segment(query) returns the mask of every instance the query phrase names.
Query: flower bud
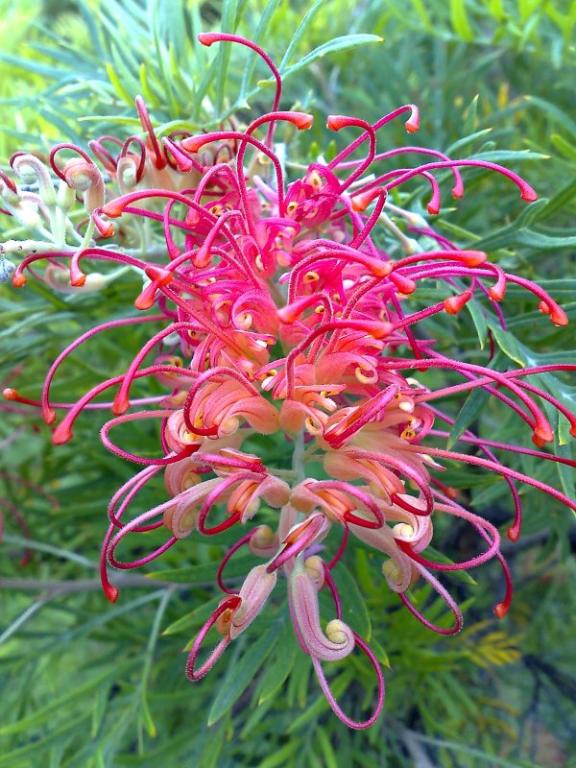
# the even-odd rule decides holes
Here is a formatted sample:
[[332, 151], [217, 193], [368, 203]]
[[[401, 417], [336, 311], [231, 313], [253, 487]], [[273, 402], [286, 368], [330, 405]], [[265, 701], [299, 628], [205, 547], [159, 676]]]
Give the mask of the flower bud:
[[315, 587], [319, 590], [323, 586], [324, 580], [324, 568], [322, 558], [316, 554], [307, 558], [304, 562], [304, 567], [314, 583]]
[[333, 619], [326, 626], [326, 635], [330, 641], [340, 645], [349, 642], [350, 634], [350, 629], [345, 623], [337, 619]]

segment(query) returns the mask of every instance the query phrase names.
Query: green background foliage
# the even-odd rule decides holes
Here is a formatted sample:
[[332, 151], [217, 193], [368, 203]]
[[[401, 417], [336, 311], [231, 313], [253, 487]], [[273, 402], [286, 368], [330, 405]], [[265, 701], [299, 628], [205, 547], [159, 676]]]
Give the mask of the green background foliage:
[[[334, 718], [315, 683], [309, 661], [297, 650], [281, 599], [244, 635], [205, 681], [192, 687], [183, 676], [183, 651], [217, 602], [211, 582], [228, 538], [185, 542], [144, 574], [120, 576], [121, 599], [110, 607], [99, 591], [96, 564], [109, 496], [133, 471], [104, 451], [97, 438], [98, 416], [80, 419], [73, 443], [54, 450], [36, 412], [29, 415], [0, 414], [0, 495], [16, 504], [31, 528], [29, 543], [9, 518], [0, 551], [0, 768], [161, 766], [310, 766], [574, 766], [576, 678], [570, 666], [576, 609], [573, 518], [567, 510], [531, 490], [523, 491], [527, 512], [523, 540], [506, 547], [517, 589], [511, 613], [502, 623], [492, 619], [491, 609], [501, 588], [498, 571], [489, 567], [452, 581], [451, 588], [465, 607], [466, 629], [458, 638], [440, 639], [421, 627], [384, 586], [378, 560], [360, 546], [350, 548], [340, 580], [348, 623], [371, 641], [387, 675], [387, 702], [383, 719], [368, 733], [349, 732]], [[88, 0], [81, 2], [0, 2], [0, 156], [25, 148], [41, 153], [58, 140], [82, 143], [104, 132], [125, 136], [136, 129], [134, 95], [143, 93], [160, 133], [209, 128], [234, 112], [242, 118], [268, 106], [272, 93], [269, 73], [244, 50], [201, 48], [194, 34], [209, 29], [240, 31], [268, 48], [286, 77], [286, 103], [312, 110], [319, 118], [306, 138], [286, 136], [292, 162], [303, 163], [335, 151], [334, 138], [322, 128], [326, 113], [356, 114], [370, 120], [407, 101], [420, 104], [423, 125], [416, 141], [453, 155], [501, 161], [523, 174], [544, 198], [525, 208], [503, 180], [467, 171], [467, 195], [456, 207], [447, 202], [436, 225], [462, 246], [486, 249], [500, 264], [539, 281], [576, 321], [575, 217], [576, 119], [574, 108], [576, 3], [559, 0], [399, 0], [395, 2], [300, 1]], [[0, 285], [0, 381], [9, 378], [27, 395], [36, 396], [47, 367], [65, 344], [101, 319], [121, 316], [137, 291], [136, 279], [126, 275], [98, 295], [56, 295], [31, 279], [24, 292]], [[511, 288], [507, 297], [508, 332], [499, 331], [494, 316], [473, 302], [457, 321], [430, 323], [430, 333], [461, 359], [485, 359], [489, 329], [500, 351], [495, 364], [542, 364], [576, 359], [574, 332], [547, 324], [522, 292]], [[103, 336], [68, 360], [55, 392], [66, 400], [77, 397], [104, 372], [118, 374], [143, 341], [145, 331], [137, 329], [117, 340]], [[445, 476], [470, 505], [504, 528], [511, 514], [505, 484], [491, 475], [450, 468]], [[460, 411], [453, 439], [468, 425], [509, 442], [528, 440], [515, 419], [504, 415], [498, 405], [471, 396]], [[372, 691], [368, 666], [356, 656], [336, 665], [331, 680], [346, 709], [358, 710]], [[574, 494], [571, 474], [517, 455], [511, 465]], [[466, 530], [456, 525], [441, 531], [440, 544], [456, 560], [472, 553]], [[539, 381], [573, 410], [576, 402], [574, 382], [550, 374]], [[423, 214], [423, 188], [414, 186], [402, 202]], [[569, 440], [564, 423], [557, 423], [557, 451], [568, 456]], [[391, 126], [386, 136], [392, 145], [407, 142], [403, 128]], [[237, 558], [229, 572], [231, 579], [244, 573], [252, 560]], [[20, 235], [5, 217], [0, 223], [2, 241]], [[163, 493], [159, 487], [142, 495], [142, 504], [152, 504]], [[141, 442], [154, 452], [154, 435], [142, 427]], [[34, 552], [26, 568], [18, 563], [25, 545]], [[424, 606], [428, 590], [418, 587], [413, 597]], [[258, 448], [271, 453], [280, 447], [268, 439]], [[441, 605], [432, 604], [430, 618], [441, 617]]]

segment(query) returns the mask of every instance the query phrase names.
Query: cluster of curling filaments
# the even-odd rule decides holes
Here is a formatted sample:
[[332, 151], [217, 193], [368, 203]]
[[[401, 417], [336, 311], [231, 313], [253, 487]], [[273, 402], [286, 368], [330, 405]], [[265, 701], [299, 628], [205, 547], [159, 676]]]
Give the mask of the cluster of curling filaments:
[[[61, 144], [50, 152], [49, 168], [27, 154], [14, 157], [12, 166], [22, 181], [36, 180], [37, 192], [24, 192], [12, 178], [2, 177], [5, 212], [20, 221], [32, 211], [45, 246], [37, 245], [14, 270], [13, 284], [21, 287], [30, 271], [59, 290], [84, 289], [96, 273], [103, 284], [118, 270], [132, 269], [142, 276], [142, 290], [130, 299], [136, 311], [89, 329], [63, 350], [51, 366], [37, 401], [9, 387], [6, 399], [39, 407], [57, 445], [72, 440], [76, 421], [89, 409], [111, 412], [100, 433], [107, 450], [140, 468], [111, 498], [100, 566], [104, 592], [112, 602], [119, 597], [108, 570], [144, 567], [184, 540], [236, 530], [239, 536], [219, 564], [216, 581], [223, 598], [193, 641], [185, 671], [193, 682], [204, 677], [230, 645], [266, 607], [280, 579], [287, 581], [288, 607], [297, 643], [311, 660], [322, 689], [336, 715], [351, 728], [373, 725], [384, 704], [384, 681], [377, 657], [346, 621], [346, 595], [340, 595], [333, 575], [352, 541], [375, 552], [385, 584], [423, 625], [444, 636], [462, 628], [462, 613], [443, 580], [448, 574], [497, 560], [503, 573], [503, 590], [493, 610], [501, 618], [510, 606], [513, 585], [497, 527], [461, 503], [458, 493], [441, 479], [447, 464], [455, 462], [499, 476], [508, 487], [515, 512], [507, 536], [515, 542], [522, 526], [521, 486], [532, 487], [574, 510], [576, 503], [558, 489], [506, 465], [507, 452], [574, 466], [572, 461], [547, 450], [554, 437], [548, 413], [554, 409], [576, 435], [576, 416], [537, 383], [537, 374], [575, 370], [576, 366], [555, 364], [505, 370], [447, 355], [430, 335], [428, 320], [450, 322], [473, 300], [477, 312], [490, 313], [502, 323], [507, 286], [521, 286], [555, 326], [568, 323], [563, 309], [537, 284], [503, 269], [480, 250], [464, 249], [437, 233], [428, 219], [440, 211], [441, 191], [436, 172], [449, 171], [454, 198], [464, 195], [463, 168], [483, 168], [505, 177], [527, 202], [536, 199], [533, 189], [513, 171], [484, 160], [454, 160], [436, 150], [415, 146], [387, 147], [386, 125], [401, 119], [411, 135], [419, 129], [418, 109], [404, 104], [374, 123], [341, 114], [328, 117], [327, 128], [351, 139], [331, 161], [312, 162], [297, 179], [289, 175], [274, 143], [277, 130], [304, 131], [312, 127], [313, 115], [282, 108], [282, 80], [271, 58], [255, 44], [232, 34], [200, 35], [203, 45], [229, 41], [253, 50], [269, 68], [277, 85], [271, 111], [242, 126], [235, 121], [211, 133], [157, 136], [142, 100], [135, 103], [144, 132], [123, 142], [109, 135], [89, 143], [89, 151]], [[133, 325], [151, 332], [118, 375], [102, 379], [73, 403], [54, 400], [51, 385], [70, 354], [103, 332], [128, 338]], [[452, 449], [445, 446], [455, 421], [441, 402], [481, 389], [523, 426], [535, 446], [512, 445], [465, 429]], [[376, 679], [375, 705], [369, 716], [345, 714], [331, 690], [323, 668], [354, 653], [363, 654]], [[463, 520], [477, 535], [478, 553], [461, 562], [439, 560], [428, 552], [438, 518]], [[157, 426], [156, 455], [145, 455], [118, 442], [116, 428], [135, 423]], [[435, 624], [411, 598], [410, 587], [425, 582], [445, 605], [452, 622]], [[401, 208], [402, 190], [415, 179], [427, 185], [426, 218]], [[226, 576], [226, 563], [243, 547], [261, 559], [240, 584]], [[142, 490], [163, 475], [166, 499], [144, 512], [131, 513]], [[63, 217], [63, 200], [83, 206], [85, 219]], [[273, 462], [257, 452], [262, 435], [275, 445]], [[325, 589], [331, 598], [332, 616], [321, 618], [319, 595]], [[121, 553], [126, 539], [138, 541], [136, 558]], [[139, 239], [142, 230], [155, 233], [153, 244], [142, 249]], [[432, 285], [440, 297], [430, 303], [425, 290]]]

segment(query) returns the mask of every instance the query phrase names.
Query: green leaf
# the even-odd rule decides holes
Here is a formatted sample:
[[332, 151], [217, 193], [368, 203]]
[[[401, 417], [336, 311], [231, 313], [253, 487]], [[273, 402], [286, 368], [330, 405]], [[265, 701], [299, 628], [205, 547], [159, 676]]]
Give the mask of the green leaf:
[[152, 717], [149, 706], [148, 697], [148, 682], [157, 641], [163, 617], [168, 604], [173, 594], [172, 589], [167, 589], [160, 600], [151, 630], [144, 659], [141, 682], [139, 687], [141, 692], [141, 711], [143, 720], [149, 736], [154, 737], [157, 735], [157, 729]]
[[294, 756], [297, 751], [301, 750], [301, 741], [296, 739], [292, 739], [285, 745], [278, 749], [259, 764], [259, 768], [278, 768], [278, 766], [285, 766], [290, 764], [285, 761]]
[[292, 628], [290, 623], [286, 621], [283, 630], [276, 647], [273, 659], [266, 670], [260, 682], [258, 694], [258, 705], [260, 706], [264, 704], [278, 692], [290, 674], [294, 666], [297, 648]]
[[224, 732], [225, 726], [224, 722], [217, 728], [206, 732], [204, 744], [198, 765], [204, 768], [217, 768], [222, 751], [225, 744], [225, 736]]
[[289, 62], [294, 52], [298, 46], [307, 29], [313, 20], [314, 17], [325, 2], [325, 0], [316, 0], [308, 10], [297, 28], [290, 42], [280, 63], [279, 68], [280, 72], [284, 72], [287, 68]]
[[524, 367], [526, 360], [514, 335], [509, 332], [505, 331], [494, 321], [490, 321], [489, 323], [494, 339], [499, 347], [505, 355], [519, 365]]
[[[460, 139], [448, 146], [445, 152], [449, 155], [452, 155], [472, 143], [478, 139], [483, 138], [492, 132], [493, 128], [486, 128], [470, 134]], [[477, 97], [475, 97], [468, 109], [469, 109], [471, 114], [475, 114], [477, 107]]]
[[549, 199], [547, 203], [540, 211], [536, 220], [542, 220], [551, 216], [564, 209], [568, 204], [576, 195], [576, 179], [570, 181], [559, 190], [553, 197]]
[[204, 622], [218, 605], [222, 598], [221, 595], [219, 595], [203, 603], [192, 611], [182, 616], [163, 630], [162, 635], [171, 635], [181, 633]]
[[0, 635], [0, 645], [6, 642], [13, 634], [17, 632], [19, 628], [36, 614], [45, 604], [44, 600], [38, 600], [30, 604], [22, 613], [18, 615]]
[[[250, 38], [256, 43], [260, 43], [281, 0], [268, 0], [265, 8], [261, 15], [258, 25], [255, 32]], [[244, 99], [250, 80], [253, 75], [257, 60], [256, 56], [252, 56], [244, 69], [240, 93], [240, 99]]]
[[42, 725], [48, 722], [67, 705], [83, 696], [87, 693], [96, 689], [105, 681], [134, 665], [136, 660], [132, 659], [108, 668], [104, 672], [100, 672], [87, 680], [79, 686], [60, 697], [54, 699], [48, 704], [35, 710], [32, 714], [21, 718], [16, 722], [0, 726], [0, 736], [23, 733], [28, 733], [31, 729]]
[[208, 715], [208, 726], [212, 725], [222, 718], [232, 707], [253, 681], [254, 677], [276, 645], [282, 628], [282, 622], [276, 620], [267, 630], [263, 632], [257, 640], [249, 644], [247, 649], [235, 663], [231, 663], [224, 678], [220, 684], [218, 691]]
[[352, 34], [335, 38], [317, 47], [303, 57], [300, 61], [284, 70], [282, 74], [286, 77], [290, 76], [308, 66], [319, 58], [332, 53], [338, 52], [362, 45], [373, 43], [379, 43], [384, 40], [379, 36], [371, 34]]
[[426, 8], [426, 5], [423, 0], [410, 0], [413, 7], [424, 28], [427, 30], [431, 30], [433, 27], [429, 14]]
[[559, 152], [569, 159], [569, 160], [576, 161], [576, 146], [567, 140], [559, 134], [553, 134], [550, 139], [554, 147], [559, 150]]
[[476, 299], [473, 299], [466, 304], [466, 308], [470, 315], [474, 324], [477, 334], [481, 350], [484, 349], [486, 344], [488, 328], [484, 310], [481, 305]]
[[[224, 97], [224, 88], [227, 81], [227, 74], [231, 52], [231, 45], [226, 43], [218, 44], [218, 50], [216, 59], [217, 63], [216, 88], [216, 110], [218, 114], [222, 113]], [[222, 11], [221, 24], [221, 31], [230, 33], [235, 31], [238, 6], [238, 0], [224, 0]]]
[[514, 243], [527, 246], [537, 249], [555, 250], [561, 248], [576, 246], [576, 235], [562, 236], [551, 236], [538, 232], [527, 230], [518, 232], [515, 236]]
[[[574, 469], [563, 464], [557, 463], [556, 466], [561, 486], [563, 491], [568, 497], [572, 499], [576, 497], [576, 486], [574, 474]], [[566, 458], [573, 459], [572, 451], [570, 446], [563, 446], [555, 443], [555, 453]], [[572, 513], [575, 517], [576, 513], [573, 509]]]
[[[200, 565], [178, 568], [164, 569], [149, 573], [148, 577], [152, 579], [182, 583], [187, 583], [191, 586], [200, 585], [213, 582], [220, 561], [213, 561], [215, 562]], [[225, 574], [226, 578], [235, 578], [245, 575], [254, 562], [254, 556], [249, 554], [247, 555], [239, 555], [231, 559], [230, 563], [226, 567]]]
[[477, 388], [469, 394], [459, 412], [451, 431], [446, 446], [450, 451], [458, 441], [460, 437], [477, 417], [483, 409], [490, 397], [490, 393], [481, 388]]
[[339, 591], [343, 596], [343, 602], [344, 620], [362, 637], [367, 641], [370, 641], [372, 631], [370, 615], [364, 598], [359, 589], [356, 581], [342, 561], [334, 571], [334, 580]]
[[126, 89], [120, 76], [116, 71], [111, 63], [106, 62], [105, 67], [107, 75], [116, 93], [120, 99], [128, 104], [131, 104], [133, 100], [131, 95]]
[[472, 41], [474, 38], [474, 32], [469, 21], [466, 6], [466, 0], [450, 0], [450, 14], [452, 26], [457, 34], [465, 41]]
[[316, 728], [315, 734], [319, 744], [324, 760], [323, 764], [328, 768], [339, 768], [338, 761], [336, 754], [328, 736], [323, 727]]
[[67, 719], [57, 727], [53, 729], [43, 738], [32, 741], [20, 748], [0, 755], [0, 768], [14, 768], [19, 765], [26, 765], [27, 767], [40, 764], [36, 761], [33, 765], [28, 759], [25, 763], [18, 762], [37, 753], [46, 755], [45, 749], [47, 745], [57, 741], [62, 735], [78, 728], [86, 719], [90, 713], [86, 711], [75, 717], [71, 717]]
[[[558, 121], [564, 129], [569, 131], [572, 135], [576, 136], [576, 121], [571, 118], [565, 111], [553, 103], [545, 99], [532, 95], [526, 95], [524, 98], [525, 103], [540, 108], [552, 118]], [[523, 108], [520, 104], [518, 108]]]
[[[329, 709], [329, 704], [324, 696], [320, 695], [315, 700], [313, 704], [301, 715], [294, 720], [288, 728], [288, 733], [293, 734], [323, 712]], [[343, 694], [357, 674], [355, 669], [349, 667], [344, 671], [331, 683], [332, 692], [337, 700]]]

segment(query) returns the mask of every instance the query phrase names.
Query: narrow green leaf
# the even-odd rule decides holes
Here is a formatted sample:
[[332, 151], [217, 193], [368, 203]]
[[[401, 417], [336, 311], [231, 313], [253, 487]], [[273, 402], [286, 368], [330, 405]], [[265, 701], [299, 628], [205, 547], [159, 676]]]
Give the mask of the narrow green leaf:
[[481, 388], [477, 388], [469, 394], [460, 410], [450, 433], [446, 446], [450, 451], [458, 441], [460, 437], [463, 433], [477, 417], [484, 407], [490, 396], [488, 392]]
[[0, 645], [7, 641], [11, 636], [17, 632], [19, 628], [36, 614], [45, 604], [44, 600], [38, 600], [38, 601], [31, 603], [30, 606], [14, 619], [4, 631], [0, 635]]
[[59, 713], [63, 707], [80, 698], [90, 691], [94, 690], [106, 680], [117, 675], [134, 664], [135, 660], [129, 660], [115, 665], [93, 676], [76, 688], [59, 697], [52, 700], [49, 704], [37, 709], [31, 714], [22, 718], [17, 722], [0, 726], [0, 736], [29, 732], [33, 728], [40, 726], [51, 720], [55, 713]]
[[283, 71], [283, 76], [288, 77], [308, 66], [319, 58], [323, 57], [327, 55], [370, 43], [379, 43], [384, 40], [379, 36], [371, 34], [353, 34], [337, 37], [317, 47], [292, 66]]
[[576, 235], [564, 236], [553, 236], [527, 229], [515, 233], [514, 242], [518, 244], [528, 246], [536, 249], [555, 250], [561, 248], [571, 247], [576, 246]]
[[[560, 123], [564, 129], [568, 131], [574, 136], [576, 136], [576, 121], [570, 117], [568, 113], [563, 110], [553, 103], [542, 98], [531, 95], [525, 95], [524, 100], [525, 104], [535, 106], [541, 109], [545, 112], [552, 118]], [[517, 108], [521, 110], [522, 106], [520, 103]]]
[[[554, 196], [549, 199], [547, 203], [540, 211], [537, 217], [537, 220], [543, 220], [551, 216], [564, 209], [568, 204], [576, 195], [576, 179], [570, 181], [559, 190]], [[576, 158], [576, 148], [575, 150], [575, 160]]]
[[133, 99], [130, 93], [126, 89], [121, 78], [115, 70], [112, 64], [106, 61], [105, 66], [106, 73], [116, 93], [120, 99], [128, 104], [132, 104]]
[[299, 44], [309, 26], [317, 13], [326, 0], [316, 0], [306, 13], [297, 28], [290, 42], [280, 63], [279, 68], [281, 72], [285, 71], [292, 56]]
[[550, 140], [553, 145], [557, 149], [566, 157], [570, 160], [576, 161], [576, 146], [570, 142], [567, 141], [564, 137], [559, 134], [552, 134]]
[[212, 730], [207, 730], [199, 764], [203, 768], [218, 768], [220, 758], [225, 742], [225, 736], [224, 732], [225, 726], [225, 722], [218, 727]]
[[503, 2], [503, 0], [487, 0], [487, 7], [492, 16], [498, 21], [501, 21], [505, 19], [506, 14]]
[[425, 4], [423, 0], [411, 0], [411, 3], [420, 20], [423, 26], [427, 30], [431, 30], [433, 26], [428, 12]]
[[[572, 499], [576, 497], [576, 483], [574, 469], [563, 464], [557, 463], [556, 466], [561, 486], [563, 491], [568, 497]], [[554, 452], [561, 457], [573, 459], [572, 445], [562, 445], [557, 436], [555, 438]], [[576, 516], [576, 511], [572, 513]]]
[[[281, 0], [268, 0], [267, 4], [262, 13], [257, 27], [255, 33], [251, 36], [254, 42], [259, 43], [265, 34], [272, 17]], [[250, 80], [253, 75], [257, 60], [254, 55], [248, 62], [244, 70], [240, 92], [240, 99], [244, 99]]]
[[[477, 140], [483, 138], [492, 132], [493, 128], [485, 128], [463, 137], [452, 144], [445, 150], [447, 154], [451, 155], [467, 146]], [[473, 113], [476, 109], [477, 97], [475, 98], [469, 108]]]
[[234, 665], [230, 665], [226, 674], [219, 687], [218, 691], [208, 715], [208, 726], [212, 725], [228, 712], [252, 682], [256, 674], [277, 643], [282, 626], [281, 621], [275, 621], [256, 641], [248, 645], [248, 649], [242, 655]]
[[[227, 79], [227, 74], [231, 52], [231, 45], [226, 43], [218, 44], [216, 86], [216, 108], [217, 114], [221, 113], [223, 109], [224, 97], [224, 90]], [[233, 33], [235, 29], [235, 23], [237, 11], [238, 0], [224, 0], [222, 11], [221, 24], [221, 30], [224, 32]]]
[[487, 331], [488, 331], [485, 313], [481, 305], [477, 300], [473, 299], [466, 304], [466, 308], [470, 315], [474, 324], [477, 334], [481, 350], [484, 350], [487, 338]]
[[222, 597], [219, 595], [203, 603], [192, 611], [182, 616], [163, 630], [162, 635], [171, 635], [181, 633], [204, 622], [210, 615], [212, 611], [216, 608]]
[[324, 765], [328, 768], [339, 768], [337, 757], [330, 740], [323, 727], [316, 728], [316, 737], [318, 740], [321, 751], [324, 758]]
[[291, 625], [289, 622], [285, 622], [283, 630], [276, 647], [273, 659], [267, 668], [260, 682], [258, 694], [258, 706], [263, 705], [278, 692], [290, 674], [294, 666], [296, 655], [296, 644]]
[[[301, 715], [292, 722], [288, 729], [288, 733], [293, 734], [330, 707], [324, 695], [320, 695], [315, 700], [313, 704]], [[333, 695], [337, 699], [343, 694], [357, 674], [355, 669], [349, 667], [331, 682], [331, 687]]]
[[474, 32], [470, 24], [468, 17], [466, 5], [466, 0], [450, 0], [450, 14], [452, 26], [455, 31], [463, 40], [468, 42], [474, 40]]
[[494, 339], [499, 347], [504, 353], [508, 357], [519, 365], [522, 366], [526, 364], [526, 360], [521, 351], [513, 334], [503, 330], [496, 322], [490, 321], [489, 323]]
[[344, 618], [357, 633], [367, 641], [370, 641], [372, 631], [370, 615], [364, 598], [359, 589], [356, 581], [350, 572], [341, 561], [334, 571], [334, 579], [340, 592], [344, 597], [343, 606], [344, 614]]
[[158, 638], [163, 617], [168, 604], [173, 594], [172, 589], [167, 589], [161, 599], [153, 622], [148, 642], [142, 668], [142, 676], [140, 685], [141, 699], [141, 711], [145, 726], [149, 736], [154, 737], [157, 735], [157, 729], [152, 717], [149, 706], [148, 695], [148, 681]]
[[[218, 567], [219, 561], [200, 565], [154, 571], [148, 574], [150, 579], [159, 579], [165, 581], [172, 581], [180, 583], [188, 583], [192, 586], [202, 584], [213, 581]], [[232, 558], [230, 563], [227, 565], [225, 574], [227, 578], [233, 578], [245, 575], [254, 561], [254, 555], [247, 554]]]
[[287, 744], [276, 751], [259, 764], [259, 768], [278, 768], [278, 766], [288, 766], [287, 760], [295, 755], [297, 751], [301, 750], [301, 742], [297, 739], [291, 739]]
[[86, 718], [89, 717], [90, 712], [87, 710], [76, 717], [69, 717], [57, 727], [52, 729], [45, 737], [40, 739], [31, 741], [24, 746], [20, 748], [0, 755], [0, 768], [14, 768], [19, 765], [24, 765], [29, 766], [43, 764], [36, 761], [32, 763], [28, 760], [24, 763], [18, 762], [37, 753], [46, 756], [46, 747], [60, 738], [62, 734], [75, 731]]

